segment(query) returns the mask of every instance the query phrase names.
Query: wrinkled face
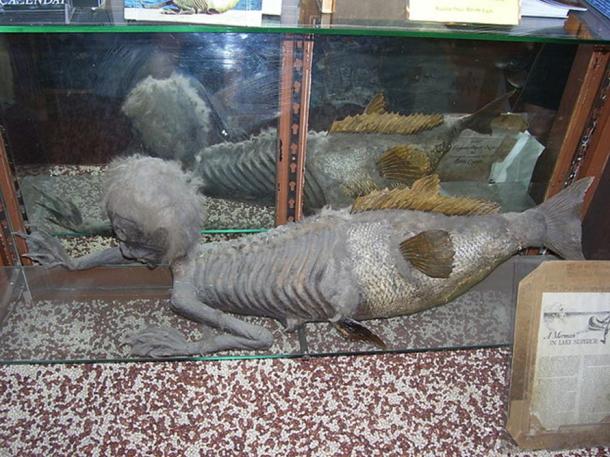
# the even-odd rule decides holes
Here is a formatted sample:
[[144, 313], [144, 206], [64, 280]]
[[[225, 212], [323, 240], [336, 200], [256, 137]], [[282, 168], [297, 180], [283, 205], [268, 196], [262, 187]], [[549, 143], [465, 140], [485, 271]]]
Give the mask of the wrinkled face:
[[168, 246], [167, 231], [161, 228], [156, 230], [151, 234], [142, 231], [135, 222], [113, 213], [111, 217], [112, 226], [116, 236], [119, 241], [119, 246], [122, 254], [125, 258], [135, 260], [151, 267], [155, 266], [163, 262]]

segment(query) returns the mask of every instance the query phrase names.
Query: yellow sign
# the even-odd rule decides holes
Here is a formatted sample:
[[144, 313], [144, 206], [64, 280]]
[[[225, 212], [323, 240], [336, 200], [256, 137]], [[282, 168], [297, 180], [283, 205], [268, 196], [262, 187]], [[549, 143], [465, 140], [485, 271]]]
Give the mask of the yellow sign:
[[415, 20], [441, 22], [478, 23], [510, 25], [518, 25], [520, 17], [519, 0], [410, 0], [409, 5], [409, 20]]

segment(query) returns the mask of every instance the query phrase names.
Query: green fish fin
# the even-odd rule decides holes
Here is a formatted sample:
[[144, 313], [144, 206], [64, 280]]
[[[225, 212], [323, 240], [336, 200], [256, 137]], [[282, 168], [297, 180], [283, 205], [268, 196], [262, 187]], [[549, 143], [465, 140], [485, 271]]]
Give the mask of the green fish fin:
[[412, 265], [425, 274], [434, 278], [448, 278], [453, 269], [453, 263], [455, 252], [453, 243], [448, 232], [443, 230], [429, 230], [420, 233], [400, 243], [400, 251], [403, 257], [409, 261]]
[[419, 148], [409, 145], [402, 145], [389, 148], [377, 161], [377, 165], [380, 175], [388, 179], [409, 183], [417, 179], [430, 174], [432, 171], [432, 167], [429, 157]]
[[349, 318], [344, 318], [334, 323], [333, 324], [340, 334], [346, 338], [353, 341], [364, 341], [369, 343], [382, 349], [387, 349], [385, 342], [378, 336], [359, 322]]
[[364, 114], [375, 114], [373, 113], [381, 114], [387, 112], [387, 104], [383, 92], [379, 92], [381, 93], [376, 94], [367, 105], [363, 113]]

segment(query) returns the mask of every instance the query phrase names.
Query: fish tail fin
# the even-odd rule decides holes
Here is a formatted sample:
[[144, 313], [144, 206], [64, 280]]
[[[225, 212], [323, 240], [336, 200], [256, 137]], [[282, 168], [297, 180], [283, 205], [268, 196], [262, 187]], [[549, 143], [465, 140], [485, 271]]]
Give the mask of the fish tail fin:
[[482, 134], [492, 134], [491, 121], [498, 116], [502, 112], [506, 102], [516, 91], [511, 91], [501, 96], [484, 106], [474, 113], [467, 116], [460, 120], [459, 130], [470, 129]]
[[586, 193], [593, 181], [594, 177], [587, 177], [579, 180], [546, 201], [535, 209], [544, 215], [546, 229], [543, 242], [545, 246], [566, 259], [575, 260], [584, 259], [581, 243], [582, 233], [580, 210]]

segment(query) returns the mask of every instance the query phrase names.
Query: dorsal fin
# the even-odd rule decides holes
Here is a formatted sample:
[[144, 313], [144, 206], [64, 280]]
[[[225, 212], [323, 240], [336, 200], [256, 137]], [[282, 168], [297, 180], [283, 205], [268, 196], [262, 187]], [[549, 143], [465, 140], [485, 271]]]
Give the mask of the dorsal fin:
[[349, 318], [344, 318], [332, 324], [346, 338], [353, 341], [366, 341], [382, 349], [387, 349], [385, 342], [378, 336], [359, 322]]
[[384, 94], [382, 92], [375, 95], [368, 104], [364, 110], [363, 114], [370, 114], [377, 113], [379, 114], [387, 112], [387, 105]]
[[377, 165], [380, 175], [385, 178], [407, 183], [411, 183], [414, 180], [430, 174], [433, 170], [428, 155], [420, 149], [411, 145], [401, 145], [395, 146], [389, 149], [380, 156], [377, 161]]
[[452, 241], [448, 232], [444, 230], [429, 230], [420, 233], [400, 243], [400, 251], [404, 258], [409, 261], [412, 265], [425, 274], [434, 278], [448, 278], [453, 269], [453, 262], [455, 251]]
[[370, 114], [361, 114], [347, 117], [341, 120], [334, 121], [329, 131], [335, 133], [368, 133], [391, 134], [399, 134], [408, 135], [431, 129], [439, 125], [443, 122], [443, 116], [440, 114], [422, 114], [402, 115], [395, 113], [372, 113]]
[[454, 197], [438, 194], [438, 179], [436, 175], [423, 177], [414, 183], [412, 187], [402, 187], [390, 189], [376, 190], [364, 196], [356, 198], [351, 210], [352, 213], [385, 209], [402, 209], [441, 213], [447, 215], [475, 215], [490, 214], [499, 212], [499, 205], [493, 202], [466, 197]]

